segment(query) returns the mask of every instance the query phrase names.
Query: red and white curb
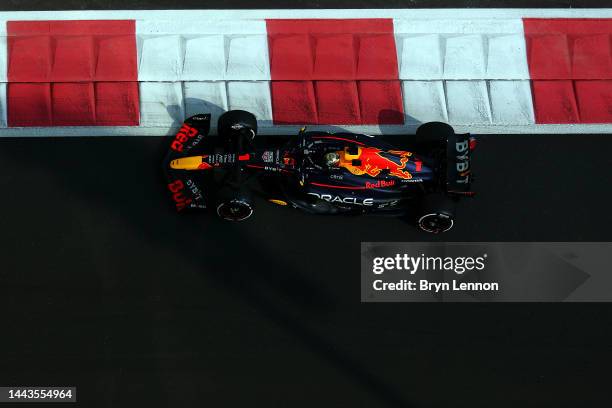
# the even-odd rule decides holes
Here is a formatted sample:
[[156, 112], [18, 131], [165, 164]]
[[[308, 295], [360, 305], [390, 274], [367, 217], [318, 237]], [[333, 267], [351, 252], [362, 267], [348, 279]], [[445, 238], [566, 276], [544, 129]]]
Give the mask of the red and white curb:
[[446, 121], [461, 131], [480, 133], [612, 133], [612, 9], [424, 9], [420, 10], [263, 10], [209, 11], [201, 10], [46, 12], [0, 12], [0, 136], [161, 135], [172, 133], [185, 116], [210, 111], [214, 117], [231, 108], [252, 111], [260, 121], [261, 134], [289, 134], [305, 123], [314, 128], [338, 128], [374, 134], [413, 132], [420, 122]]

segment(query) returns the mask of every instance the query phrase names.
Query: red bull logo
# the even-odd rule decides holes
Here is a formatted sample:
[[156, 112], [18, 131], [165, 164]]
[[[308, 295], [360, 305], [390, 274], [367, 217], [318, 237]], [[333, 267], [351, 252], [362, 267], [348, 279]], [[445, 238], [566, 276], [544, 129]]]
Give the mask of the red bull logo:
[[171, 149], [172, 149], [178, 152], [182, 152], [185, 143], [190, 139], [196, 136], [198, 134], [198, 130], [186, 124], [184, 124], [177, 133], [171, 145]]
[[183, 192], [185, 188], [184, 183], [180, 180], [176, 180], [168, 184], [168, 188], [172, 194], [172, 198], [175, 204], [177, 211], [181, 211], [190, 204], [192, 200], [186, 197]]
[[353, 174], [358, 175], [362, 175], [366, 174], [372, 177], [376, 177], [384, 170], [389, 170], [389, 175], [403, 179], [410, 179], [413, 177], [411, 173], [405, 169], [410, 157], [413, 156], [411, 152], [396, 150], [383, 151], [377, 148], [371, 147], [359, 147], [357, 155], [352, 155], [345, 151], [340, 152], [341, 159], [339, 165], [345, 168]]
[[395, 180], [391, 180], [387, 181], [383, 180], [379, 180], [375, 182], [366, 182], [365, 185], [366, 189], [377, 188], [384, 188], [391, 187], [395, 185]]

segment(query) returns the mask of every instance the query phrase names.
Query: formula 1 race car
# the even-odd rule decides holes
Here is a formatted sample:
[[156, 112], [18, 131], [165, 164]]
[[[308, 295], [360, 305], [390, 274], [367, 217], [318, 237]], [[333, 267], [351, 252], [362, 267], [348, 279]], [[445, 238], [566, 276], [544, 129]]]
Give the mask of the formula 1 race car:
[[436, 121], [420, 125], [415, 136], [402, 137], [402, 148], [395, 147], [377, 137], [360, 134], [307, 131], [303, 127], [298, 135], [285, 140], [284, 145], [275, 147], [270, 143], [259, 143], [255, 140], [257, 133], [256, 117], [247, 111], [234, 110], [225, 113], [218, 119], [217, 136], [209, 136], [211, 114], [195, 115], [186, 120], [172, 141], [163, 165], [169, 191], [177, 211], [212, 208], [220, 218], [232, 221], [241, 221], [250, 217], [254, 210], [252, 194], [256, 194], [277, 205], [294, 207], [313, 214], [377, 214], [407, 217], [413, 220], [419, 228], [427, 232], [438, 233], [452, 229], [455, 219], [455, 204], [460, 198], [474, 195], [470, 188], [472, 179], [470, 161], [477, 140], [468, 134], [456, 134], [451, 126]]

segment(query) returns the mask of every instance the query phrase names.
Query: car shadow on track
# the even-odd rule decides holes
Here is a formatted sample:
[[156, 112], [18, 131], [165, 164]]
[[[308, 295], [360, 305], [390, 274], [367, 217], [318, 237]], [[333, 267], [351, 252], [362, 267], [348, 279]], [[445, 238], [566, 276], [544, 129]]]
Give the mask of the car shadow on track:
[[[337, 294], [320, 284], [321, 277], [307, 266], [312, 260], [301, 258], [305, 251], [292, 249], [293, 245], [302, 247], [314, 238], [308, 226], [314, 218], [307, 216], [300, 220], [301, 231], [287, 225], [283, 236], [275, 237], [278, 227], [267, 230], [265, 216], [275, 217], [270, 208], [255, 224], [233, 225], [207, 215], [176, 215], [166, 194], [160, 163], [169, 142], [161, 138], [77, 138], [68, 140], [34, 139], [28, 144], [3, 145], [4, 164], [24, 167], [19, 178], [5, 180], [18, 198], [4, 203], [20, 220], [5, 226], [11, 232], [31, 228], [47, 231], [42, 234], [16, 234], [7, 245], [25, 258], [29, 252], [21, 246], [28, 239], [40, 247], [39, 260], [31, 260], [14, 267], [20, 271], [41, 269], [41, 262], [63, 271], [63, 279], [76, 279], [67, 287], [90, 295], [73, 298], [67, 290], [51, 285], [51, 298], [64, 297], [71, 300], [55, 300], [64, 312], [77, 308], [97, 316], [102, 325], [113, 326], [114, 313], [136, 313], [140, 322], [131, 327], [123, 327], [121, 334], [136, 339], [163, 337], [160, 344], [148, 343], [126, 346], [131, 340], [112, 340], [120, 329], [99, 329], [96, 336], [111, 339], [99, 345], [111, 360], [118, 359], [127, 350], [156, 359], [166, 346], [185, 347], [193, 352], [200, 351], [191, 338], [186, 346], [176, 342], [165, 330], [192, 332], [178, 323], [158, 321], [160, 313], [173, 315], [186, 308], [192, 310], [189, 314], [197, 324], [207, 325], [206, 319], [234, 319], [244, 308], [290, 337], [297, 347], [341, 373], [350, 383], [354, 383], [379, 406], [405, 407], [409, 405], [403, 394], [354, 354], [344, 348], [321, 329], [338, 307]], [[164, 378], [159, 378], [159, 388], [168, 388]], [[198, 298], [197, 289], [213, 303]], [[218, 351], [231, 355], [233, 346]], [[197, 310], [207, 309], [199, 321]], [[228, 300], [244, 306], [227, 305]], [[106, 361], [107, 368], [112, 368], [114, 363]], [[222, 331], [223, 324], [212, 324]], [[45, 294], [45, 286], [41, 283], [40, 291]], [[192, 277], [195, 270], [202, 278]], [[193, 379], [184, 379], [198, 387]], [[212, 315], [209, 308], [219, 308]], [[57, 342], [64, 335], [57, 333]], [[123, 299], [131, 294], [135, 299]], [[114, 403], [109, 395], [108, 405]], [[339, 257], [349, 256], [338, 252]]]

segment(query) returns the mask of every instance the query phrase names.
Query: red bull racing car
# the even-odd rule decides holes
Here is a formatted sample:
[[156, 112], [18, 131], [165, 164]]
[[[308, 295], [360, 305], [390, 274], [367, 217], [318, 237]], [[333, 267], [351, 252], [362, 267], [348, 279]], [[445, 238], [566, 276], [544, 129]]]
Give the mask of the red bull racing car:
[[163, 165], [169, 191], [177, 211], [213, 209], [220, 218], [232, 221], [241, 221], [251, 217], [254, 211], [253, 195], [258, 195], [277, 205], [294, 207], [313, 214], [377, 214], [407, 217], [413, 220], [420, 229], [434, 234], [452, 229], [455, 221], [455, 204], [460, 198], [474, 195], [470, 188], [472, 179], [470, 162], [476, 139], [468, 134], [456, 134], [451, 126], [436, 121], [419, 126], [416, 136], [404, 137], [401, 148], [393, 146], [379, 138], [360, 134], [308, 131], [304, 128], [281, 146], [256, 141], [257, 119], [249, 112], [236, 110], [227, 112], [219, 118], [217, 129], [218, 136], [209, 136], [211, 118], [210, 114], [198, 114], [187, 119], [172, 141]]

